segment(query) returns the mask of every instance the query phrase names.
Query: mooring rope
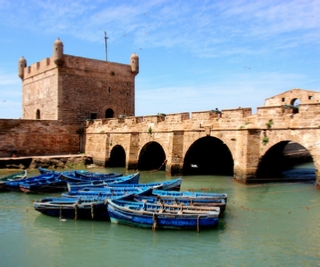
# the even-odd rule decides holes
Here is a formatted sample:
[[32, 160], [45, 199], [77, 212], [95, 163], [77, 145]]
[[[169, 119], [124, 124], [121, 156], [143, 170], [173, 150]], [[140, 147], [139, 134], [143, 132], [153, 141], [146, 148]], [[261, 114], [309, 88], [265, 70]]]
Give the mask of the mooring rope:
[[155, 231], [157, 227], [157, 217], [156, 213], [153, 213], [153, 221], [152, 230]]
[[62, 219], [62, 205], [60, 205], [60, 214], [59, 219]]
[[74, 204], [75, 213], [75, 217], [74, 220], [77, 220], [78, 214], [78, 204], [76, 204], [78, 203]]
[[94, 218], [94, 203], [91, 203], [91, 216], [93, 220]]

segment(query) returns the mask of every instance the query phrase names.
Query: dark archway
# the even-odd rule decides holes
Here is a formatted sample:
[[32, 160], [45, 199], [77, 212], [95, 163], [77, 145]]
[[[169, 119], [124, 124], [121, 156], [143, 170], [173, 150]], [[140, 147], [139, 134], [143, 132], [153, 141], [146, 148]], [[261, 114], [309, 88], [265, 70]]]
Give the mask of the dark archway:
[[293, 99], [292, 99], [290, 103], [292, 107], [292, 113], [294, 114], [299, 113], [299, 106], [301, 102], [300, 100], [301, 99], [295, 98]]
[[163, 149], [159, 143], [155, 142], [148, 142], [142, 149], [139, 156], [138, 167], [139, 170], [165, 170], [165, 166], [164, 162], [166, 158], [165, 153]]
[[36, 119], [40, 119], [41, 118], [40, 111], [38, 108], [36, 111]]
[[113, 118], [114, 116], [114, 111], [111, 109], [107, 109], [105, 112], [105, 118]]
[[296, 178], [297, 181], [316, 178], [315, 173], [314, 167], [302, 168], [295, 168], [304, 163], [313, 163], [313, 159], [308, 150], [299, 144], [288, 140], [280, 142], [271, 147], [260, 160], [256, 174], [257, 179], [261, 178], [266, 179], [279, 179], [279, 181], [283, 180], [285, 181], [292, 178]]
[[207, 136], [209, 137], [204, 137], [194, 142], [191, 146], [187, 152], [184, 160], [183, 173], [185, 175], [233, 175], [233, 170], [234, 164], [232, 156], [230, 151], [226, 145], [218, 138]]
[[113, 147], [110, 154], [110, 158], [108, 164], [109, 167], [125, 167], [126, 164], [126, 160], [125, 151], [122, 146], [118, 145], [117, 145]]

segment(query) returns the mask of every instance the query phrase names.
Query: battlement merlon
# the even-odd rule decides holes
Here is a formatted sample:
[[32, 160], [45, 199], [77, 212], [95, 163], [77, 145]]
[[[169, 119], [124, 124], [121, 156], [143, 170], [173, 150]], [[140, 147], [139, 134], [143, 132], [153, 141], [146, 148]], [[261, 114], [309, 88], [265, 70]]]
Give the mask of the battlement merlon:
[[88, 72], [102, 72], [106, 73], [111, 76], [114, 76], [120, 73], [124, 74], [136, 76], [139, 72], [139, 59], [138, 55], [134, 53], [130, 57], [130, 64], [124, 64], [107, 61], [100, 60], [68, 55], [63, 53], [63, 44], [58, 38], [54, 43], [53, 50], [53, 54], [50, 58], [46, 58], [27, 67], [27, 61], [22, 56], [18, 62], [18, 76], [23, 80], [39, 74], [40, 73], [57, 68], [68, 68]]
[[19, 61], [19, 76], [22, 80], [30, 78], [44, 72], [55, 69], [61, 68], [65, 68], [72, 69], [76, 71], [84, 71], [88, 73], [90, 72], [105, 73], [110, 77], [118, 75], [120, 73], [123, 75], [125, 72], [128, 77], [137, 74], [132, 72], [130, 64], [124, 64], [112, 62], [108, 62], [100, 60], [86, 58], [75, 56], [68, 55], [64, 55], [64, 62], [62, 66], [58, 66], [54, 63], [53, 56], [49, 58], [46, 58], [29, 66], [25, 66], [21, 71], [20, 66], [25, 64], [21, 57]]

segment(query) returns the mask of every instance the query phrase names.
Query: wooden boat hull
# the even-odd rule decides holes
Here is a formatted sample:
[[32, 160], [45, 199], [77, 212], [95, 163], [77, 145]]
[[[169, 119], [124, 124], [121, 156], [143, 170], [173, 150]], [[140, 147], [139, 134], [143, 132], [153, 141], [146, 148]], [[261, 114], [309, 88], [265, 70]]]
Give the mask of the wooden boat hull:
[[134, 201], [139, 201], [157, 204], [181, 205], [188, 206], [198, 206], [215, 207], [219, 207], [220, 209], [220, 214], [221, 214], [225, 211], [226, 205], [225, 199], [208, 198], [194, 197], [163, 197], [155, 196], [139, 195], [139, 194], [134, 197]]
[[25, 184], [35, 183], [41, 181], [45, 181], [49, 179], [57, 178], [56, 174], [41, 174], [41, 175], [30, 177], [24, 179], [18, 180], [11, 180], [6, 181], [6, 186], [11, 190], [20, 191], [20, 185]]
[[113, 172], [111, 173], [105, 173], [91, 172], [75, 171], [76, 175], [83, 178], [95, 180], [106, 180], [110, 178], [114, 178], [123, 176], [123, 174], [121, 173], [117, 173]]
[[58, 180], [54, 180], [56, 181], [49, 181], [42, 183], [30, 183], [20, 184], [20, 191], [21, 191], [25, 193], [45, 193], [58, 192], [62, 192], [67, 190], [67, 183], [64, 181]]
[[0, 191], [8, 191], [12, 189], [8, 186], [7, 187], [7, 183], [16, 181], [14, 182], [20, 181], [20, 182], [26, 179], [27, 177], [27, 172], [28, 171], [24, 170], [23, 171], [9, 175], [5, 176], [0, 178]]
[[132, 202], [126, 206], [118, 205], [119, 201], [108, 200], [108, 210], [111, 222], [118, 224], [122, 224], [144, 228], [159, 229], [193, 229], [212, 228], [217, 226], [219, 218], [219, 212], [215, 211], [194, 212], [179, 210], [180, 207], [173, 208], [166, 204], [163, 212], [163, 205], [153, 205], [153, 209], [147, 208], [143, 208], [143, 205], [148, 206], [150, 205], [140, 202]]
[[161, 190], [155, 189], [157, 190], [153, 190], [152, 194], [156, 196], [165, 197], [182, 197], [201, 198], [206, 199], [204, 198], [209, 198], [224, 199], [227, 204], [227, 194], [225, 193], [221, 193], [201, 192], [193, 192], [185, 191], [175, 192], [171, 191]]
[[110, 184], [108, 187], [150, 187], [161, 190], [165, 190], [180, 191], [181, 186], [182, 182], [182, 178], [180, 176], [179, 178], [167, 181], [155, 182], [148, 183], [134, 184]]
[[107, 188], [85, 188], [84, 190], [74, 191], [62, 194], [63, 197], [88, 197], [99, 198], [101, 197], [110, 198], [114, 196], [122, 196], [134, 194], [145, 195], [150, 195], [153, 189], [148, 187], [129, 187], [131, 188], [123, 187], [125, 188], [119, 187], [111, 187]]
[[114, 179], [107, 182], [105, 181], [97, 181], [85, 182], [75, 183], [69, 182], [67, 183], [68, 189], [69, 192], [74, 191], [76, 192], [85, 188], [99, 187], [104, 188], [102, 187], [108, 186], [112, 184], [138, 184], [139, 182], [140, 177], [140, 173], [136, 173], [131, 175], [114, 178]]
[[109, 216], [107, 208], [105, 199], [103, 198], [98, 199], [88, 198], [73, 199], [71, 198], [45, 198], [34, 202], [34, 209], [42, 214], [55, 217], [59, 217], [65, 219], [86, 219], [105, 220], [109, 220]]

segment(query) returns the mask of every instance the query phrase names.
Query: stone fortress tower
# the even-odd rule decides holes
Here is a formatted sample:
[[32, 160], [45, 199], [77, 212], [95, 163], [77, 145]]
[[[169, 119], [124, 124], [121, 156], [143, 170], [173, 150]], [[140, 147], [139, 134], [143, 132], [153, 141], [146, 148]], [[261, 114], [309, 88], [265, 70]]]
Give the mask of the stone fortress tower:
[[68, 122], [83, 122], [88, 119], [107, 118], [116, 118], [120, 116], [135, 116], [135, 77], [139, 72], [139, 58], [135, 53], [131, 56], [129, 65], [86, 58], [63, 54], [63, 43], [58, 39], [54, 42], [53, 49], [53, 54], [50, 58], [46, 58], [28, 67], [27, 62], [23, 57], [18, 60], [18, 74], [22, 81], [23, 95], [22, 103], [23, 107], [22, 118], [27, 119], [56, 120]]

